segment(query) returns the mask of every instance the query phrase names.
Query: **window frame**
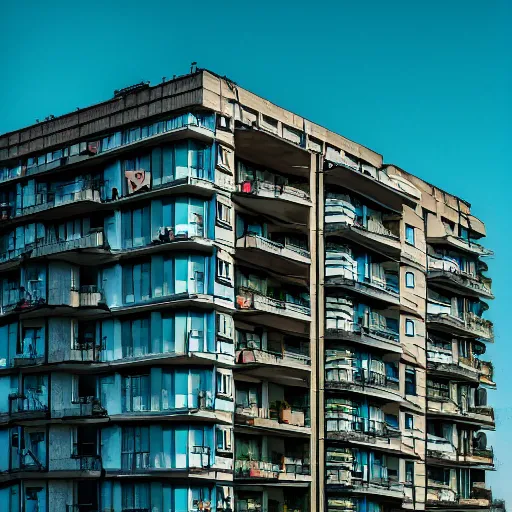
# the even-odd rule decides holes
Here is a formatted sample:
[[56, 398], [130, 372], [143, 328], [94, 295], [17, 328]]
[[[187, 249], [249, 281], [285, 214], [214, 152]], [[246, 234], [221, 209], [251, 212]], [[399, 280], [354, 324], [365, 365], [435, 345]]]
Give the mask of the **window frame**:
[[[413, 368], [406, 368], [405, 370], [404, 389], [405, 395], [417, 396], [417, 387], [416, 370]], [[408, 392], [408, 384], [413, 388], [412, 392]], [[408, 376], [412, 377], [408, 381]], [[411, 389], [409, 386], [409, 390]]]
[[[411, 225], [407, 224], [405, 224], [405, 243], [414, 247], [415, 247], [415, 227]], [[408, 233], [412, 233], [412, 242], [408, 235]]]
[[[409, 271], [408, 270], [405, 274], [405, 284], [406, 288], [414, 289], [415, 287], [415, 275], [413, 272]], [[409, 284], [408, 277], [412, 278], [412, 284]]]
[[[414, 320], [408, 318], [406, 319], [405, 320], [405, 335], [409, 337], [414, 337], [415, 335], [415, 324]], [[408, 327], [408, 326], [412, 326], [412, 332], [409, 332]]]

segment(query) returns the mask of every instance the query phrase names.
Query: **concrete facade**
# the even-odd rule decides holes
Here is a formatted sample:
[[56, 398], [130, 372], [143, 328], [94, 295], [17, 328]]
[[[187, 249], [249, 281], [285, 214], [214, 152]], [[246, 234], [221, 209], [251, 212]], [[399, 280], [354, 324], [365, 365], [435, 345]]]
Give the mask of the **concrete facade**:
[[201, 70], [156, 86], [142, 84], [116, 92], [114, 99], [0, 137], [0, 438], [9, 449], [0, 459], [0, 508], [20, 512], [184, 512], [193, 510], [251, 512], [390, 512], [400, 510], [491, 510], [492, 497], [485, 483], [485, 471], [493, 468], [493, 453], [483, 431], [494, 428], [493, 410], [487, 403], [487, 389], [494, 388], [492, 364], [481, 357], [493, 336], [492, 324], [482, 317], [493, 294], [484, 259], [490, 252], [476, 241], [486, 235], [483, 223], [471, 215], [469, 204], [392, 165], [384, 164], [381, 155], [290, 112], [209, 71]]

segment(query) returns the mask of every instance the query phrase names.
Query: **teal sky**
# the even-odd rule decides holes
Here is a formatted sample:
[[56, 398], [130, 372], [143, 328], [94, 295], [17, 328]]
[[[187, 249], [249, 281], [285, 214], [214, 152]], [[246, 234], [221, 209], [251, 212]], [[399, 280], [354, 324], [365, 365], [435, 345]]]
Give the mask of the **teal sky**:
[[512, 180], [506, 151], [511, 149], [512, 4], [509, 0], [351, 1], [240, 2], [106, 1], [73, 2], [5, 0], [0, 18], [0, 43], [3, 73], [0, 82], [0, 133], [26, 126], [51, 114], [57, 115], [110, 98], [115, 90], [146, 79], [154, 83], [188, 71], [191, 61], [226, 76], [257, 94], [383, 154], [385, 162], [393, 163], [471, 202], [474, 214], [486, 222], [489, 237], [484, 241], [497, 255], [488, 262], [496, 297], [487, 316], [496, 323], [496, 343], [486, 353], [495, 363], [499, 392], [490, 392], [490, 401], [496, 408], [498, 432], [490, 436], [496, 455], [497, 472], [488, 476], [495, 496], [503, 498], [512, 506], [512, 350], [507, 329], [512, 303], [512, 281], [507, 266], [512, 250], [509, 211]]

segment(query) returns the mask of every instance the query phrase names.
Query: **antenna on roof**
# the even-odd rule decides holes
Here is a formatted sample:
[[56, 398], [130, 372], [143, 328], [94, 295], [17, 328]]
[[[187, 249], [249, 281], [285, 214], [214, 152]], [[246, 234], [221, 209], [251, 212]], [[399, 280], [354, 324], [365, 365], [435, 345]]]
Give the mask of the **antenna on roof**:
[[197, 70], [197, 61], [196, 63], [195, 61], [191, 63], [191, 67], [190, 72], [191, 74], [196, 72]]

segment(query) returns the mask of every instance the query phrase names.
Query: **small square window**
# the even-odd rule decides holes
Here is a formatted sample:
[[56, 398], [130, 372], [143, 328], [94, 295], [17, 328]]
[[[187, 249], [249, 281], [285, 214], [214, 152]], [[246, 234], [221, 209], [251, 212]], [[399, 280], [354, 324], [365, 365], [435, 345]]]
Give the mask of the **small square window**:
[[468, 239], [469, 241], [469, 234], [468, 229], [461, 226], [459, 228], [459, 237], [467, 241]]
[[405, 227], [405, 239], [407, 243], [414, 246], [415, 244], [415, 228], [412, 226], [406, 224]]
[[405, 429], [410, 430], [412, 430], [414, 427], [414, 418], [412, 414], [406, 413], [405, 414]]
[[217, 115], [217, 128], [223, 130], [229, 131], [230, 129], [230, 120], [228, 117], [221, 115]]
[[409, 288], [414, 288], [415, 286], [415, 277], [413, 272], [406, 272], [405, 277], [406, 287]]
[[414, 336], [415, 334], [415, 326], [414, 321], [410, 319], [406, 319], [405, 326], [405, 332], [406, 336]]

